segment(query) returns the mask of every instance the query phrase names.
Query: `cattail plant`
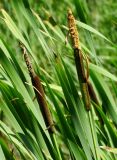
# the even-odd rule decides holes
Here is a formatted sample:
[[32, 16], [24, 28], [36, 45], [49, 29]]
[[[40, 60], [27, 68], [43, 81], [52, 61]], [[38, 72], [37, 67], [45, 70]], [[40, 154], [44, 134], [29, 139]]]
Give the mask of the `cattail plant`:
[[[80, 84], [81, 91], [83, 99], [84, 105], [89, 112], [90, 109], [90, 98], [88, 89], [87, 78], [85, 72], [84, 64], [83, 61], [83, 57], [79, 42], [79, 38], [78, 33], [75, 22], [75, 19], [70, 9], [68, 11], [68, 24], [69, 30], [71, 37], [73, 47], [74, 51], [75, 64], [76, 66], [78, 77]], [[87, 69], [88, 71], [88, 68]]]
[[[49, 8], [46, 1], [42, 1], [41, 5], [36, 5], [36, 1], [11, 0], [13, 1], [11, 3], [3, 2], [7, 5], [1, 7], [1, 21], [0, 25], [1, 30], [0, 37], [0, 109], [4, 114], [4, 119], [0, 121], [0, 160], [5, 159], [17, 159], [16, 151], [20, 157], [18, 159], [39, 160], [83, 160], [99, 160], [103, 159], [116, 160], [117, 158], [116, 152], [117, 144], [117, 102], [117, 90], [116, 88], [117, 76], [113, 74], [115, 73], [116, 69], [114, 68], [116, 59], [113, 53], [116, 46], [112, 45], [108, 39], [98, 31], [89, 25], [95, 23], [95, 17], [92, 18], [91, 11], [88, 12], [88, 5], [94, 9], [94, 4], [83, 1], [83, 3], [79, 0], [67, 3], [63, 3], [59, 9], [58, 3], [49, 3]], [[39, 54], [34, 58], [45, 68], [43, 69], [38, 65], [39, 70], [47, 76], [42, 80], [39, 73], [38, 75], [31, 62], [34, 56], [31, 48], [35, 51], [39, 50]], [[27, 75], [20, 64], [22, 60], [18, 55], [19, 49], [17, 49], [17, 41], [21, 41], [22, 54], [24, 54], [24, 63], [26, 62], [26, 68], [29, 72], [29, 75]], [[68, 20], [69, 32], [71, 36], [72, 45], [67, 47], [64, 46], [65, 37], [64, 34], [68, 28], [64, 25]], [[70, 9], [68, 12], [68, 17], [64, 16], [66, 13], [66, 7], [68, 4], [71, 8], [75, 8], [74, 13], [79, 17], [80, 21], [76, 21]], [[77, 29], [77, 24], [81, 29], [81, 33], [87, 44], [83, 43], [83, 49], [80, 45], [81, 38]], [[31, 80], [32, 90], [27, 89], [24, 82], [29, 78]], [[46, 98], [46, 93], [44, 89], [45, 84], [48, 95], [48, 101]], [[114, 69], [112, 74], [107, 69], [112, 67]], [[86, 51], [90, 54], [89, 57], [82, 52]], [[68, 57], [73, 57], [74, 63], [72, 63]], [[34, 103], [33, 92], [35, 96], [37, 103]], [[14, 152], [12, 152], [12, 145], [8, 146], [7, 144], [13, 144]], [[72, 74], [76, 72], [77, 80]], [[80, 99], [79, 90], [80, 88], [82, 100]], [[51, 115], [51, 104], [54, 110]], [[105, 25], [101, 26], [101, 30], [105, 29]], [[42, 118], [46, 124], [42, 126]], [[74, 54], [71, 56], [71, 46]], [[98, 35], [103, 41], [98, 40]], [[37, 110], [35, 105], [41, 109]], [[79, 88], [74, 84], [78, 83]], [[101, 16], [102, 19], [107, 16]], [[103, 47], [101, 44], [107, 44]], [[40, 118], [40, 111], [42, 116]], [[98, 52], [98, 55], [94, 52]], [[89, 22], [89, 17], [91, 18]], [[110, 67], [108, 62], [110, 62]]]
[[45, 98], [45, 95], [42, 84], [41, 83], [39, 76], [36, 74], [34, 70], [30, 60], [25, 47], [22, 44], [20, 45], [23, 51], [24, 58], [29, 72], [31, 78], [32, 84], [33, 85], [37, 100], [41, 110], [43, 116], [48, 130], [49, 130], [50, 133], [54, 133], [55, 129], [53, 122], [53, 120], [49, 109]]

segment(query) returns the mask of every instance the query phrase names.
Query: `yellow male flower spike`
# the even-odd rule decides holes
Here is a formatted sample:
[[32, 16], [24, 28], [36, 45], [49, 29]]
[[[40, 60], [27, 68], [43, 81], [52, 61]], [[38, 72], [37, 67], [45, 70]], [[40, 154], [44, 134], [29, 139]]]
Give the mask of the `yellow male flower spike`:
[[69, 30], [72, 40], [74, 50], [76, 48], [80, 49], [79, 48], [79, 39], [78, 32], [76, 26], [75, 19], [73, 15], [71, 10], [69, 8], [68, 11], [68, 22]]

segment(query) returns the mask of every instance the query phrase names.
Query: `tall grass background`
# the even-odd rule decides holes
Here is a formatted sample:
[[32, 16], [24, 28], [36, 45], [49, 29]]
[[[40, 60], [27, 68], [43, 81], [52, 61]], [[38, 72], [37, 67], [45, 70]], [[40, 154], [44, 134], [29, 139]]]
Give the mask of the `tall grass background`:
[[[52, 0], [46, 1], [36, 1], [14, 0], [10, 1], [4, 0], [0, 2], [0, 89], [0, 108], [1, 112], [0, 129], [0, 160], [12, 160], [17, 159], [30, 160], [43, 160], [47, 159], [60, 160], [66, 160], [70, 159], [75, 160], [117, 160], [117, 154], [117, 86], [116, 56], [117, 50], [116, 42], [117, 32], [116, 11], [117, 4], [114, 0], [110, 1], [102, 0], [97, 1], [65, 0], [61, 2]], [[84, 57], [88, 57], [89, 61], [89, 79], [98, 102], [97, 104], [94, 98], [91, 101], [91, 108], [89, 112], [85, 109], [81, 92], [74, 59], [72, 45], [69, 35], [66, 45], [66, 36], [68, 33], [67, 10], [70, 7], [75, 17], [78, 29], [81, 47]], [[45, 122], [45, 118], [41, 111], [41, 107], [35, 95], [35, 89], [32, 83], [19, 42], [21, 42], [25, 47], [33, 68], [36, 74], [40, 79], [43, 89], [46, 103], [52, 117], [54, 130], [51, 133]]]

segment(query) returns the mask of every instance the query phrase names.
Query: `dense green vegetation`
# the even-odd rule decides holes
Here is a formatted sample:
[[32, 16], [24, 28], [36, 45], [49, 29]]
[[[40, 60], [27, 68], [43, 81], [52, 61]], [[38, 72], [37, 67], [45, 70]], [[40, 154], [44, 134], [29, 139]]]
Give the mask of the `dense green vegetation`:
[[[0, 160], [69, 160], [117, 160], [117, 154], [117, 79], [117, 61], [116, 57], [117, 49], [116, 43], [117, 33], [117, 9], [117, 3], [113, 0], [101, 0], [97, 1], [81, 0], [64, 0], [61, 2], [52, 0], [46, 1], [42, 0], [38, 1], [31, 0], [27, 1], [23, 0], [4, 0], [0, 2], [0, 79]], [[83, 58], [82, 63], [74, 58], [75, 52], [71, 41], [71, 37], [68, 33], [68, 8], [71, 9], [76, 20]], [[86, 83], [88, 87], [91, 101], [90, 110], [86, 110], [86, 97], [83, 96], [82, 86], [82, 78], [86, 78]], [[85, 69], [84, 73], [87, 77], [79, 78], [80, 66], [81, 70], [80, 76], [82, 74], [82, 65]], [[46, 107], [46, 111], [42, 108]], [[89, 78], [87, 75], [89, 73]]]

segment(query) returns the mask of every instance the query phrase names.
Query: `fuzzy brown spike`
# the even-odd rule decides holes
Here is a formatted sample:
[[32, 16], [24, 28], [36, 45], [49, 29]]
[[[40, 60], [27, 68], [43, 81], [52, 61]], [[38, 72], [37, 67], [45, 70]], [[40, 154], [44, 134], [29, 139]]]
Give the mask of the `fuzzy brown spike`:
[[43, 116], [44, 117], [47, 128], [48, 129], [50, 133], [54, 133], [55, 131], [55, 129], [51, 114], [46, 101], [45, 96], [45, 95], [42, 84], [41, 83], [40, 79], [37, 75], [32, 79], [32, 83], [35, 88], [36, 88], [35, 92], [37, 99], [38, 102]]
[[45, 95], [42, 84], [41, 83], [39, 76], [37, 76], [33, 68], [30, 60], [25, 47], [22, 45], [21, 45], [23, 52], [25, 61], [30, 75], [31, 79], [33, 85], [37, 100], [39, 105], [44, 119], [48, 130], [50, 133], [54, 133], [55, 131], [55, 129], [52, 117], [46, 101]]

